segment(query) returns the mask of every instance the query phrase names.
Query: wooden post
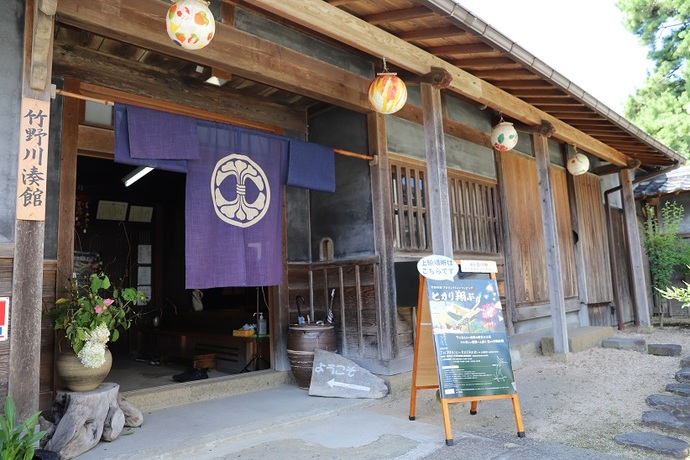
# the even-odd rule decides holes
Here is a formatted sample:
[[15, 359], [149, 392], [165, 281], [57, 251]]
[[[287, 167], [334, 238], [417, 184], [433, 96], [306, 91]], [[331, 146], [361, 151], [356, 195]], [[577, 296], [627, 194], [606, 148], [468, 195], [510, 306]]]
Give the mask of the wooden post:
[[632, 171], [628, 169], [624, 169], [619, 174], [623, 208], [625, 220], [625, 228], [628, 245], [630, 265], [630, 270], [633, 276], [631, 277], [634, 308], [639, 319], [640, 326], [647, 327], [651, 327], [650, 315], [647, 294], [648, 291], [644, 274], [642, 253], [632, 182]]
[[430, 215], [430, 228], [432, 243], [432, 250], [434, 254], [453, 258], [452, 232], [448, 190], [448, 186], [442, 110], [440, 90], [431, 84], [424, 82], [420, 84], [421, 90], [426, 151], [427, 173], [426, 189]]
[[539, 196], [541, 205], [542, 223], [544, 236], [549, 292], [553, 330], [554, 348], [555, 355], [564, 355], [566, 359], [569, 352], [564, 297], [564, 291], [562, 279], [561, 263], [554, 198], [550, 170], [550, 161], [548, 149], [548, 137], [540, 132], [533, 134], [539, 186]]
[[[9, 367], [12, 371], [8, 378], [8, 393], [15, 401], [19, 418], [23, 419], [38, 409], [40, 386], [40, 360], [43, 274], [43, 258], [45, 239], [45, 220], [15, 220], [15, 246], [13, 266]], [[50, 75], [52, 63], [52, 41], [53, 17], [49, 11], [39, 10], [38, 2], [31, 0], [26, 1], [24, 28], [24, 46], [23, 97], [41, 101], [50, 101]], [[47, 147], [44, 159], [47, 162]], [[49, 1], [43, 7], [50, 7]], [[47, 136], [44, 140], [46, 146], [48, 142]], [[18, 157], [21, 153], [17, 145]]]
[[495, 162], [496, 166], [497, 187], [499, 195], [500, 213], [500, 217], [499, 221], [502, 229], [503, 239], [503, 244], [505, 284], [506, 311], [507, 315], [506, 322], [506, 326], [509, 336], [514, 335], [515, 331], [514, 323], [517, 322], [517, 308], [515, 298], [515, 281], [513, 278], [513, 261], [508, 214], [504, 174], [503, 159], [504, 152], [494, 151]]
[[391, 243], [394, 239], [392, 223], [390, 165], [388, 160], [385, 116], [374, 112], [368, 115], [369, 151], [376, 156], [376, 160], [370, 163], [373, 201], [373, 211], [375, 242], [376, 251], [380, 258], [379, 281], [377, 285], [377, 323], [379, 339], [378, 350], [381, 358], [385, 360], [395, 358], [397, 351], [397, 340], [395, 295], [393, 273], [393, 248]]

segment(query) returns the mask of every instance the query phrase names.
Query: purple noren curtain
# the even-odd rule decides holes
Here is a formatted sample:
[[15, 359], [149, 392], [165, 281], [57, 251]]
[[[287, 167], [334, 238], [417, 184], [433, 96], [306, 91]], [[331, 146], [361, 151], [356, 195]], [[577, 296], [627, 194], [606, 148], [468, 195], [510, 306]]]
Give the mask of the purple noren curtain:
[[213, 122], [197, 121], [201, 160], [189, 160], [186, 200], [186, 289], [199, 289], [223, 286], [243, 286], [276, 285], [282, 283], [282, 225], [283, 187], [286, 171], [288, 142], [286, 138]]
[[287, 185], [299, 187], [317, 191], [328, 192], [335, 192], [336, 187], [334, 149], [317, 144], [299, 140], [291, 139], [289, 147], [289, 160]]
[[[128, 110], [128, 106], [116, 102], [114, 109], [114, 134], [115, 138], [114, 153], [114, 162], [136, 166], [149, 166], [158, 169], [169, 171], [187, 173], [187, 160], [146, 159], [132, 158], [130, 154], [130, 134], [128, 126]], [[195, 142], [198, 142], [195, 135]]]

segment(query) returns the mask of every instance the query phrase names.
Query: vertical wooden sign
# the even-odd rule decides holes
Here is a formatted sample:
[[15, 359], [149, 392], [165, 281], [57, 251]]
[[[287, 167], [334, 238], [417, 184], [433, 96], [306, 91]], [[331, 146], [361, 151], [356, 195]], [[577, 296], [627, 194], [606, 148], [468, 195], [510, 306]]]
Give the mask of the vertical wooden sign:
[[430, 256], [421, 260], [418, 266], [420, 273], [420, 285], [410, 410], [410, 419], [415, 420], [416, 390], [421, 389], [438, 389], [442, 405], [447, 445], [453, 444], [448, 407], [450, 403], [471, 402], [470, 414], [476, 414], [478, 400], [511, 398], [519, 437], [525, 436], [512, 368], [510, 354], [495, 275], [496, 263], [489, 261], [460, 261], [463, 269], [460, 273], [455, 262], [442, 256]]
[[20, 220], [30, 220], [41, 221], [45, 220], [45, 205], [47, 182], [48, 147], [50, 114], [50, 102], [23, 97], [21, 105], [20, 138], [17, 184], [16, 209], [16, 218]]

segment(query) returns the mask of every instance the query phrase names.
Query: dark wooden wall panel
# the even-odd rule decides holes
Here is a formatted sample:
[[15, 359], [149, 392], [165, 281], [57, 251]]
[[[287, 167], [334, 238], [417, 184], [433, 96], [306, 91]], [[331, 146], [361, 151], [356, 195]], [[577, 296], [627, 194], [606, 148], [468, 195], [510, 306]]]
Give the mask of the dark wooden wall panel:
[[599, 177], [589, 174], [583, 174], [574, 178], [576, 192], [578, 196], [578, 214], [580, 225], [579, 240], [583, 247], [587, 288], [587, 297], [589, 305], [609, 302], [613, 300], [610, 265], [608, 249], [607, 232], [604, 214], [602, 194]]

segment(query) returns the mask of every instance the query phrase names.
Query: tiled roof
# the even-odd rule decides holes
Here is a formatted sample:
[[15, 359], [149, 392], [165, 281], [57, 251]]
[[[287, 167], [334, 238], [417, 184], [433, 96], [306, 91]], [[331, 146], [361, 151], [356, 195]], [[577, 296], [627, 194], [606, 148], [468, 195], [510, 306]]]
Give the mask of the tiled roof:
[[661, 195], [675, 193], [690, 190], [690, 166], [683, 166], [656, 177], [648, 181], [641, 182], [635, 186], [634, 191], [636, 197]]

